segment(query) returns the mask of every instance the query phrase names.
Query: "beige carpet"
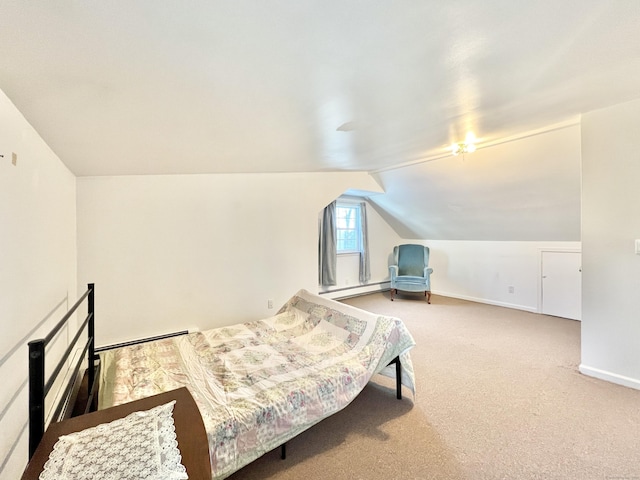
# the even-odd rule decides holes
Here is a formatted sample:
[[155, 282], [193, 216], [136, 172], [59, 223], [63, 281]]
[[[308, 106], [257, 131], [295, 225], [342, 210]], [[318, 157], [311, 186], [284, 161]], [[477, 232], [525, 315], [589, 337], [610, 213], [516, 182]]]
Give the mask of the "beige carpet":
[[279, 460], [279, 451], [271, 452], [233, 475], [232, 479], [469, 479], [513, 479], [640, 480], [640, 392], [581, 375], [577, 369], [580, 359], [580, 322], [436, 296], [429, 306], [421, 296], [404, 296], [391, 303], [387, 292], [349, 299], [344, 302], [370, 311], [402, 318], [418, 343], [412, 353], [418, 389], [415, 400], [405, 388], [403, 401], [395, 400], [394, 380], [379, 376], [347, 408], [288, 442], [287, 460]]

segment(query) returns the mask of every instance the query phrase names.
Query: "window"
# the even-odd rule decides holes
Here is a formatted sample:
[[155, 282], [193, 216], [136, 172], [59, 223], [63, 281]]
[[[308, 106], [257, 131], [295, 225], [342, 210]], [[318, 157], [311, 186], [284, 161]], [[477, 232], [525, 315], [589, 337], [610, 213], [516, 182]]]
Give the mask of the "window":
[[356, 204], [336, 204], [336, 221], [337, 253], [355, 253], [360, 252], [362, 243], [361, 238], [361, 230], [360, 205]]

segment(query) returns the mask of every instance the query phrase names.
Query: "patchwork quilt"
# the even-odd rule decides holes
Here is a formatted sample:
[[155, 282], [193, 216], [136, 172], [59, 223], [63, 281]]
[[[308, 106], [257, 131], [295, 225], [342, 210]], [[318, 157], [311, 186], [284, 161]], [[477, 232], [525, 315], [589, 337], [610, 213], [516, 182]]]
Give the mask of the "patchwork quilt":
[[101, 352], [100, 408], [106, 408], [185, 386], [189, 389], [199, 408], [208, 434], [212, 479], [223, 479], [247, 464], [345, 407], [360, 393], [372, 376], [378, 373], [395, 376], [395, 367], [386, 367], [396, 356], [401, 358], [403, 383], [415, 394], [414, 376], [409, 351], [416, 343], [400, 319], [377, 315], [301, 290], [289, 300], [275, 316], [265, 319]]

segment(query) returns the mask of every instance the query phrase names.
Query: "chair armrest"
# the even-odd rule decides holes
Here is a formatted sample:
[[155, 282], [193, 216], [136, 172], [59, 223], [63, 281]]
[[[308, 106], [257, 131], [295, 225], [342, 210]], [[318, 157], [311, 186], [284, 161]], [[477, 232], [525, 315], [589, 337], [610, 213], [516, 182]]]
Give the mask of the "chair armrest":
[[392, 281], [397, 277], [398, 273], [398, 266], [396, 265], [392, 265], [390, 266], [389, 267], [389, 272], [390, 278]]
[[424, 277], [426, 277], [432, 273], [433, 272], [433, 268], [429, 267], [426, 267], [424, 271]]

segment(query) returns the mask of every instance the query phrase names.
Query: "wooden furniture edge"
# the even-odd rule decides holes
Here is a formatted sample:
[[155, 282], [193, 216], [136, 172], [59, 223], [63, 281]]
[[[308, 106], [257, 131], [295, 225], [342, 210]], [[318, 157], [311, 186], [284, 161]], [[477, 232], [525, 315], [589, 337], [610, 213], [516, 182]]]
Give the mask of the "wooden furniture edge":
[[207, 436], [202, 418], [193, 398], [186, 387], [181, 388], [117, 406], [75, 417], [56, 423], [50, 424], [23, 475], [21, 480], [37, 480], [55, 444], [61, 435], [65, 435], [124, 417], [134, 412], [148, 410], [176, 399], [173, 414], [178, 444], [182, 457], [182, 462], [185, 466], [190, 480], [211, 479], [211, 470]]

